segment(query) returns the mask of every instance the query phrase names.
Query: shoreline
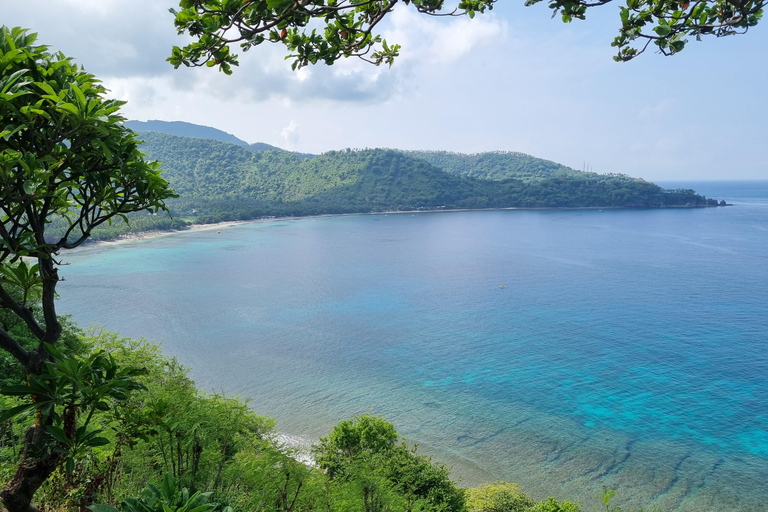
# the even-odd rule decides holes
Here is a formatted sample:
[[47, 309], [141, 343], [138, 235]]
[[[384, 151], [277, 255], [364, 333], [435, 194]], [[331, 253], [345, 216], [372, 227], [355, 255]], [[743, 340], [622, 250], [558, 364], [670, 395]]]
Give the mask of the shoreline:
[[320, 440], [313, 441], [309, 438], [285, 433], [286, 432], [276, 431], [270, 437], [275, 443], [291, 457], [297, 461], [302, 463], [310, 467], [316, 467], [316, 463], [311, 454], [312, 447]]
[[247, 223], [270, 220], [275, 219], [254, 219], [245, 221], [239, 220], [205, 224], [191, 224], [182, 229], [154, 230], [133, 232], [124, 234], [111, 239], [97, 240], [88, 240], [74, 250], [90, 249], [118, 245], [141, 240], [149, 240], [175, 234], [196, 231], [221, 230], [221, 228], [238, 226]]
[[341, 216], [374, 215], [391, 215], [434, 213], [472, 212], [487, 211], [508, 211], [512, 210], [533, 211], [624, 210], [698, 209], [713, 208], [734, 205], [729, 203], [725, 205], [682, 206], [646, 207], [602, 206], [568, 207], [509, 207], [487, 208], [471, 208], [399, 210], [375, 212], [331, 213], [297, 216], [278, 216], [241, 220], [225, 221], [214, 223], [190, 224], [182, 229], [154, 230], [133, 232], [124, 234], [111, 239], [97, 240], [88, 240], [74, 250], [118, 245], [140, 240], [148, 240], [174, 234], [196, 231], [220, 230], [224, 228], [259, 222], [265, 222]]
[[[661, 469], [657, 472], [655, 466], [650, 470], [646, 470], [647, 466], [635, 463], [641, 454], [639, 448], [643, 446], [639, 443], [630, 444], [626, 443], [613, 443], [615, 450], [610, 446], [603, 457], [581, 457], [580, 445], [563, 442], [546, 444], [540, 443], [547, 449], [550, 445], [555, 448], [550, 450], [544, 449], [537, 451], [526, 447], [535, 445], [524, 442], [510, 442], [510, 438], [505, 434], [492, 436], [509, 425], [500, 424], [496, 429], [496, 423], [482, 430], [472, 423], [468, 423], [468, 428], [457, 430], [456, 434], [444, 437], [452, 442], [446, 445], [435, 442], [438, 433], [431, 434], [425, 438], [419, 429], [415, 435], [412, 427], [408, 436], [421, 442], [424, 447], [435, 447], [433, 452], [439, 452], [439, 458], [448, 462], [445, 450], [451, 455], [457, 455], [458, 448], [462, 448], [461, 454], [467, 455], [467, 452], [463, 451], [463, 446], [488, 439], [486, 448], [479, 444], [477, 449], [468, 455], [473, 455], [470, 460], [486, 464], [493, 454], [504, 453], [508, 450], [516, 455], [506, 458], [515, 460], [515, 465], [525, 461], [525, 473], [530, 474], [537, 478], [541, 474], [541, 482], [549, 482], [544, 478], [550, 476], [543, 470], [535, 469], [543, 465], [550, 474], [558, 472], [551, 480], [558, 480], [558, 475], [565, 474], [567, 478], [559, 478], [564, 484], [563, 496], [567, 494], [574, 497], [578, 494], [570, 494], [573, 489], [583, 486], [587, 488], [587, 484], [591, 485], [590, 476], [600, 475], [606, 469], [612, 467], [611, 463], [620, 462], [619, 468], [626, 468], [633, 464], [631, 470], [616, 474], [619, 475], [610, 481], [611, 485], [618, 484], [623, 485], [619, 490], [632, 496], [637, 495], [636, 503], [648, 503], [644, 497], [657, 488], [661, 490], [662, 484], [666, 485], [673, 478], [677, 478], [681, 485], [674, 487], [667, 495], [671, 497], [689, 495], [682, 492], [686, 489], [686, 482], [693, 481], [688, 476], [698, 474], [688, 469], [693, 465], [698, 464], [698, 458], [687, 456], [685, 452], [679, 458], [673, 459], [671, 464], [660, 464]], [[192, 234], [186, 238], [181, 237], [163, 240], [159, 242], [138, 242], [134, 245], [127, 246], [129, 249], [147, 247], [173, 245], [189, 242], [194, 244], [203, 243], [212, 243], [217, 245], [221, 243], [228, 243], [228, 239], [239, 239], [263, 230], [286, 230], [299, 228], [315, 222], [311, 220], [305, 220], [301, 222], [289, 222], [287, 217], [277, 224], [266, 224], [247, 227], [240, 227], [230, 233], [221, 233], [225, 236], [220, 240], [216, 240], [217, 235], [213, 232], [218, 226], [225, 230], [227, 226], [232, 226], [240, 223], [229, 222], [194, 226], [185, 230], [201, 230], [205, 233]], [[690, 218], [703, 219], [702, 215], [714, 220], [718, 218], [715, 212], [685, 213], [651, 214], [635, 213], [623, 214], [613, 214], [606, 212], [607, 217], [599, 216], [595, 213], [580, 213], [575, 211], [571, 213], [566, 212], [562, 213], [556, 212], [545, 214], [526, 213], [517, 215], [512, 213], [508, 214], [500, 213], [488, 215], [495, 218], [504, 219], [516, 224], [518, 219], [525, 217], [534, 220], [540, 218], [579, 217], [583, 219], [590, 219], [600, 222], [604, 219], [612, 218], [621, 219], [628, 217], [635, 217], [639, 220], [638, 224], [643, 224], [652, 217], [658, 216], [672, 218], [676, 218], [678, 223], [687, 224]], [[413, 411], [424, 411], [428, 420], [438, 424], [451, 426], [451, 430], [445, 429], [450, 433], [453, 429], [454, 422], [450, 420], [438, 420], [437, 411], [432, 409], [433, 404], [425, 399], [412, 401], [416, 407], [410, 408], [406, 411], [410, 414], [417, 414]], [[306, 444], [311, 444], [311, 440], [316, 440], [317, 436], [302, 435], [303, 431], [302, 427], [305, 422], [296, 420], [292, 423], [284, 424], [282, 420], [278, 423], [279, 430], [276, 434], [285, 434], [289, 439], [280, 440], [290, 445], [291, 437], [303, 437], [307, 438]], [[378, 217], [383, 223], [372, 222], [378, 218], [348, 219], [341, 219], [330, 221], [333, 226], [359, 225], [362, 232], [366, 231], [370, 232], [378, 230], [380, 224], [386, 223], [387, 219]], [[716, 467], [717, 471], [712, 471], [718, 481], [741, 481], [747, 479], [738, 479], [731, 477], [732, 473], [725, 473], [726, 465], [714, 460], [712, 467]], [[520, 481], [526, 492], [540, 496], [539, 492], [549, 492], [553, 487], [541, 490], [545, 484], [527, 483]], [[639, 483], [646, 480], [648, 474], [654, 475], [650, 485], [654, 486], [647, 491], [644, 487], [631, 487], [630, 483]], [[391, 219], [394, 224], [388, 224], [391, 226], [403, 224], [409, 225], [422, 223], [414, 217], [412, 221], [405, 219]], [[357, 399], [358, 393], [354, 388], [353, 390], [341, 396], [346, 400]], [[476, 216], [459, 216], [463, 218], [474, 218], [478, 226], [486, 216], [478, 215]], [[648, 456], [649, 449], [642, 452], [641, 462], [648, 460], [657, 460]], [[453, 218], [445, 217], [444, 221], [440, 221], [443, 217], [432, 217], [435, 221], [428, 221], [431, 223], [436, 221], [441, 223], [448, 222]], [[519, 480], [513, 476], [509, 477], [500, 470], [499, 478], [505, 478], [510, 481]], [[554, 430], [547, 422], [540, 423], [548, 428], [535, 429], [541, 432]], [[526, 448], [521, 457], [517, 455], [518, 451], [512, 451], [518, 447]], [[559, 464], [556, 469], [555, 460], [568, 466], [561, 471]], [[457, 465], [454, 461], [452, 476], [458, 476]], [[604, 439], [603, 436], [584, 436], [585, 439]], [[677, 467], [682, 467], [684, 471], [678, 475], [674, 473]], [[672, 453], [668, 446], [664, 446], [663, 453]], [[519, 415], [509, 415], [517, 421], [522, 417]], [[304, 368], [299, 367], [297, 373], [305, 373]], [[704, 223], [700, 223], [704, 225], [702, 232], [710, 229]], [[269, 220], [282, 220], [280, 219], [256, 219], [252, 221]], [[253, 368], [253, 365], [244, 364], [243, 368]], [[573, 475], [585, 474], [577, 480]], [[323, 374], [316, 374], [315, 379], [319, 380]], [[273, 412], [267, 412], [270, 417], [276, 416]], [[720, 215], [720, 220], [731, 215]], [[702, 495], [709, 490], [697, 491]], [[162, 237], [163, 233], [157, 233], [153, 235]], [[262, 405], [252, 407], [262, 410]], [[286, 228], [272, 228], [278, 225]], [[737, 213], [733, 209], [727, 213]], [[107, 250], [102, 249], [103, 253], [108, 254]], [[674, 471], [665, 471], [672, 467]], [[686, 461], [681, 464], [675, 464], [681, 461]], [[470, 483], [464, 478], [464, 483]], [[698, 510], [708, 510], [706, 507]], [[233, 254], [234, 259], [239, 255]], [[634, 453], [627, 459], [628, 454]], [[292, 405], [285, 408], [292, 409]], [[361, 411], [368, 410], [361, 407]], [[628, 464], [623, 463], [626, 458]], [[523, 441], [528, 439], [522, 436]], [[570, 436], [565, 441], [570, 441]], [[304, 443], [299, 442], [299, 447]], [[669, 473], [671, 478], [666, 478]], [[169, 234], [176, 231], [168, 231]], [[406, 252], [404, 256], [410, 256]], [[261, 413], [267, 413], [265, 409]], [[293, 393], [291, 397], [297, 396]], [[592, 474], [587, 472], [593, 470]], [[257, 386], [252, 389], [259, 389]], [[400, 422], [397, 427], [400, 429]], [[509, 433], [513, 433], [510, 428]], [[624, 447], [633, 448], [631, 450]], [[462, 445], [457, 447], [453, 445]], [[506, 469], [505, 465], [502, 469]]]

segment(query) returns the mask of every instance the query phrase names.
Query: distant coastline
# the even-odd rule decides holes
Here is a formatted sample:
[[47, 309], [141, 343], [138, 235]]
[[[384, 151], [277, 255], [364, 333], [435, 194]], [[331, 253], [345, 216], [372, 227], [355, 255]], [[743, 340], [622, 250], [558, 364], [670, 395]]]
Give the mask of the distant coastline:
[[368, 215], [372, 216], [435, 213], [442, 213], [519, 210], [526, 211], [564, 211], [587, 210], [640, 210], [716, 208], [734, 205], [729, 202], [724, 205], [690, 205], [686, 206], [678, 205], [655, 207], [591, 206], [587, 207], [509, 207], [487, 208], [422, 209], [372, 212], [342, 213], [329, 213], [313, 215], [293, 216], [272, 216], [264, 218], [259, 218], [208, 223], [190, 223], [179, 229], [150, 230], [125, 233], [114, 237], [96, 240], [89, 239], [78, 248], [89, 248], [122, 244], [140, 240], [148, 240], [174, 234], [192, 231], [219, 231], [227, 228], [245, 224], [265, 222], [341, 216], [353, 216]]

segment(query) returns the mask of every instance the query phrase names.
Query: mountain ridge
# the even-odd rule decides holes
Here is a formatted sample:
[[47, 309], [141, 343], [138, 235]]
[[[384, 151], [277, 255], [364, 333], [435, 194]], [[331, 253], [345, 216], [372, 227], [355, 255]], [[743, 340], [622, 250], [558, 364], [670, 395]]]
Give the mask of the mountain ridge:
[[[171, 202], [175, 207], [184, 204], [188, 211], [239, 210], [242, 217], [264, 210], [307, 214], [441, 208], [546, 207], [649, 207], [706, 205], [706, 199], [690, 191], [665, 191], [660, 187], [644, 180], [621, 175], [602, 175], [577, 171], [558, 164], [518, 153], [486, 153], [474, 156], [437, 152], [428, 154], [451, 164], [442, 169], [423, 157], [423, 153], [386, 149], [372, 149], [332, 151], [309, 157], [279, 149], [254, 151], [242, 146], [215, 140], [185, 137], [154, 132], [143, 132], [143, 149], [151, 158], [161, 160], [165, 176], [181, 197]], [[466, 163], [473, 158], [487, 164], [481, 170]]]
[[231, 143], [248, 148], [254, 151], [269, 150], [276, 150], [280, 148], [262, 142], [250, 143], [238, 138], [234, 135], [219, 129], [212, 127], [180, 121], [173, 121], [151, 120], [145, 121], [129, 120], [124, 123], [126, 127], [131, 129], [138, 133], [151, 132], [165, 133], [170, 135], [174, 135], [206, 139], [211, 139]]
[[[307, 155], [278, 149], [254, 150], [247, 146], [209, 138], [189, 137], [143, 130], [139, 135], [144, 141], [141, 149], [149, 158], [159, 160], [164, 177], [180, 197], [165, 202], [172, 216], [137, 214], [130, 216], [130, 228], [119, 223], [98, 228], [93, 234], [94, 239], [114, 238], [128, 232], [175, 229], [195, 224], [276, 217], [395, 211], [506, 208], [645, 208], [716, 206], [718, 201], [701, 196], [689, 189], [668, 190], [641, 179], [618, 174], [606, 175], [577, 171], [553, 162], [518, 153], [503, 152], [468, 155], [446, 152], [420, 152], [380, 149], [328, 151], [320, 155]], [[440, 168], [430, 163], [429, 159], [446, 167]]]

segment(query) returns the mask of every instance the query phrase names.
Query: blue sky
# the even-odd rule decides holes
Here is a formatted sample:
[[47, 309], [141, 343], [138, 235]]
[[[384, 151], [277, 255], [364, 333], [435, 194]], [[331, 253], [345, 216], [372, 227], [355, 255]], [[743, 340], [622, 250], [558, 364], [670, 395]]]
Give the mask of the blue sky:
[[216, 127], [250, 142], [264, 142], [288, 149], [316, 153], [334, 149], [375, 147], [446, 150], [469, 153], [495, 150], [520, 151], [580, 169], [586, 165], [598, 173], [618, 172], [653, 180], [768, 179], [768, 105], [764, 97], [768, 80], [768, 20], [744, 36], [690, 43], [684, 52], [669, 58], [650, 51], [629, 63], [614, 63], [610, 43], [618, 28], [618, 3], [590, 11], [586, 21], [563, 24], [542, 5], [524, 8], [521, 0], [501, 0], [490, 14], [470, 19], [429, 18], [401, 5], [382, 29], [389, 42], [402, 43], [401, 57], [392, 68], [377, 68], [350, 58], [331, 67], [319, 66], [292, 72], [281, 48], [266, 45], [241, 55], [241, 64], [229, 78], [211, 69], [175, 70], [165, 62], [172, 45], [180, 43], [167, 10], [176, 4], [165, 0], [0, 0], [3, 24], [26, 26], [39, 33], [39, 40], [71, 56], [103, 80], [113, 97], [129, 101], [122, 112], [130, 119], [179, 120]]

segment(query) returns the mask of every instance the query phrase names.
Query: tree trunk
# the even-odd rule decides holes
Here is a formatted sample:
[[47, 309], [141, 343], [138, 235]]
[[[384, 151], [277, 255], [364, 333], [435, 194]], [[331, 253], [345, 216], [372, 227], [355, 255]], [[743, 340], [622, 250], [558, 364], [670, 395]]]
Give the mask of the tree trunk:
[[64, 458], [64, 454], [52, 453], [43, 453], [33, 454], [41, 449], [43, 437], [47, 435], [44, 431], [44, 427], [40, 425], [33, 425], [27, 430], [24, 451], [21, 460], [13, 477], [0, 492], [0, 499], [9, 512], [38, 512], [37, 508], [31, 504], [34, 494], [56, 469]]
[[[44, 426], [41, 422], [41, 411], [37, 408], [37, 421], [27, 429], [20, 461], [13, 477], [3, 488], [0, 492], [0, 500], [9, 512], [38, 512], [38, 508], [31, 504], [35, 493], [57, 468], [65, 458], [64, 454], [50, 452], [45, 447], [47, 434]], [[32, 374], [41, 375], [44, 363], [51, 358], [41, 345], [38, 350], [29, 352], [25, 367], [28, 375]], [[54, 327], [52, 331], [57, 337], [60, 333], [60, 325], [57, 321], [58, 331]], [[52, 339], [50, 343], [55, 343], [56, 339]], [[36, 397], [32, 396], [33, 402]]]

